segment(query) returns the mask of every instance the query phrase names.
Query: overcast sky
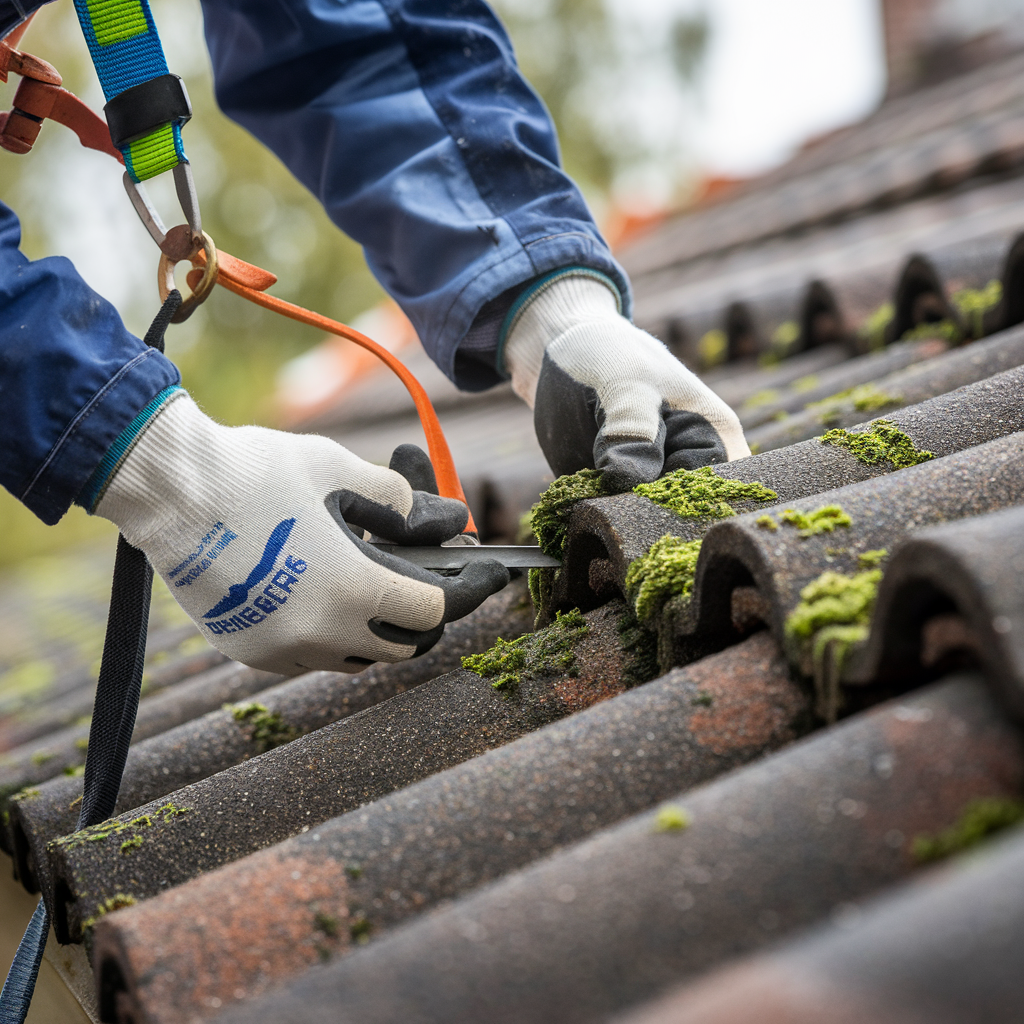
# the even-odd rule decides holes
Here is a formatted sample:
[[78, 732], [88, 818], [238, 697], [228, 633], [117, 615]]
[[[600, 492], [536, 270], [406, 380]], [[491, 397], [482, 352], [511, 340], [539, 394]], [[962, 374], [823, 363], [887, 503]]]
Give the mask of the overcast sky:
[[[704, 0], [712, 30], [704, 80], [703, 101], [695, 142], [701, 162], [712, 172], [742, 176], [761, 171], [785, 158], [806, 138], [861, 117], [876, 105], [884, 88], [884, 63], [878, 0]], [[680, 0], [642, 0], [656, 10], [677, 6]]]

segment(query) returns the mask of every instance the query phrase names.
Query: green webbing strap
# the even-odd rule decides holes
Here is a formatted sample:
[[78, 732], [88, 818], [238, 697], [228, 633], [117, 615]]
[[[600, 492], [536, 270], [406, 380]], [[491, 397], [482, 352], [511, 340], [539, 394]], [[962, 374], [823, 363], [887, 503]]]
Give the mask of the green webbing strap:
[[[168, 68], [156, 26], [147, 0], [73, 0], [102, 87], [108, 103], [126, 91], [168, 74]], [[164, 124], [140, 138], [135, 139], [120, 147], [128, 174], [137, 184], [187, 161], [181, 137], [181, 120], [175, 120]]]

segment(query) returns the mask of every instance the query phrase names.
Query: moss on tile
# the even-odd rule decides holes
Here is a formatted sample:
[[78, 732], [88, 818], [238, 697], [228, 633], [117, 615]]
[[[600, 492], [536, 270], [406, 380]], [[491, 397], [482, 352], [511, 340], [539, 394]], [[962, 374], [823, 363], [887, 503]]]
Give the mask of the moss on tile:
[[833, 425], [839, 422], [842, 416], [850, 411], [871, 412], [901, 405], [903, 401], [902, 396], [884, 391], [872, 383], [860, 385], [837, 393], [823, 400], [808, 404], [806, 408], [810, 411], [817, 413], [820, 422], [826, 425]]
[[634, 488], [634, 492], [683, 518], [697, 518], [720, 519], [736, 515], [732, 502], [769, 502], [777, 499], [777, 494], [759, 482], [745, 482], [718, 476], [711, 466], [690, 470], [676, 470], [651, 483], [640, 484]]
[[858, 331], [858, 336], [867, 343], [867, 347], [873, 351], [882, 349], [886, 342], [886, 332], [895, 315], [895, 308], [893, 304], [887, 301], [874, 310], [867, 318]]
[[625, 588], [640, 623], [648, 622], [674, 597], [688, 598], [692, 592], [696, 566], [702, 544], [701, 540], [685, 541], [672, 535], [665, 535], [653, 544], [649, 550], [630, 564], [625, 577]]
[[687, 829], [692, 821], [690, 814], [686, 809], [676, 804], [665, 804], [655, 813], [654, 832], [678, 832]]
[[824, 533], [831, 533], [838, 527], [850, 528], [853, 519], [838, 505], [832, 504], [807, 512], [787, 508], [779, 517], [783, 524], [795, 527], [802, 538], [807, 538]]
[[760, 528], [774, 532], [778, 530], [778, 522], [769, 514], [764, 514], [756, 519], [755, 523]]
[[820, 382], [820, 377], [816, 374], [811, 374], [803, 377], [799, 378], [792, 383], [791, 387], [794, 392], [801, 394], [812, 390], [818, 387]]
[[578, 608], [564, 614], [558, 611], [554, 620], [549, 626], [511, 641], [499, 638], [491, 649], [483, 653], [462, 657], [462, 667], [491, 680], [494, 689], [508, 693], [516, 692], [524, 676], [537, 676], [553, 674], [575, 675], [575, 645], [590, 629]]
[[116, 893], [103, 901], [99, 906], [95, 914], [84, 921], [82, 925], [82, 930], [87, 931], [92, 928], [101, 917], [120, 909], [135, 905], [139, 902], [133, 895], [122, 893]]
[[331, 938], [337, 937], [340, 931], [339, 922], [336, 917], [327, 913], [318, 910], [314, 916], [314, 927], [325, 935]]
[[808, 641], [823, 628], [835, 626], [867, 626], [883, 573], [879, 568], [850, 575], [827, 570], [800, 591], [801, 601], [786, 618], [785, 631], [787, 636], [798, 641]]
[[881, 419], [874, 422], [868, 430], [855, 433], [842, 429], [830, 430], [820, 438], [821, 444], [844, 448], [865, 465], [875, 465], [883, 461], [889, 461], [895, 469], [904, 469], [935, 458], [931, 451], [918, 449], [907, 434], [897, 428], [891, 421]]
[[961, 329], [951, 319], [944, 319], [939, 321], [922, 323], [910, 328], [904, 332], [900, 339], [904, 341], [938, 339], [946, 340], [951, 344], [956, 344], [962, 339]]
[[952, 301], [969, 325], [972, 338], [977, 339], [984, 335], [984, 318], [986, 313], [997, 306], [1002, 299], [1002, 284], [998, 279], [991, 279], [983, 289], [964, 288], [953, 294]]
[[255, 702], [247, 702], [234, 705], [227, 705], [235, 721], [251, 730], [251, 737], [259, 753], [264, 753], [269, 750], [290, 742], [300, 735], [300, 731], [287, 724], [278, 712], [270, 712], [265, 705]]
[[63, 774], [70, 777], [79, 777], [84, 776], [85, 768], [85, 764], [74, 766], [66, 766], [63, 770]]
[[143, 843], [143, 839], [141, 835], [136, 835], [122, 842], [120, 850], [123, 855], [127, 855], [134, 850], [140, 848]]
[[557, 558], [562, 557], [569, 516], [574, 505], [581, 500], [598, 497], [606, 493], [602, 486], [600, 470], [584, 469], [572, 474], [559, 477], [548, 486], [530, 512], [530, 525], [540, 547], [545, 554]]
[[786, 358], [793, 353], [800, 338], [800, 327], [796, 320], [786, 320], [777, 326], [772, 333], [770, 340], [771, 351], [781, 360]]
[[700, 690], [690, 701], [691, 706], [712, 707], [714, 702], [714, 699], [711, 693], [705, 690]]
[[890, 555], [887, 548], [869, 550], [858, 554], [858, 564], [861, 569], [871, 569], [876, 568]]
[[26, 787], [10, 796], [10, 802], [24, 802], [35, 798], [40, 795], [40, 790], [36, 787]]
[[936, 836], [919, 835], [915, 838], [912, 845], [912, 855], [920, 863], [937, 861], [971, 848], [993, 833], [1017, 824], [1024, 820], [1024, 803], [1018, 800], [998, 797], [974, 799], [967, 805], [959, 820]]
[[102, 841], [112, 836], [116, 837], [132, 831], [138, 832], [152, 827], [160, 822], [169, 823], [175, 819], [190, 812], [191, 808], [178, 806], [168, 801], [150, 814], [141, 815], [132, 820], [125, 822], [111, 818], [92, 826], [87, 827], [77, 832], [52, 840], [53, 844], [68, 849], [73, 849], [85, 843]]
[[659, 674], [658, 641], [656, 634], [641, 625], [633, 609], [626, 604], [617, 626], [621, 646], [625, 659], [625, 665], [621, 680], [628, 688], [640, 685], [653, 679]]
[[699, 358], [703, 369], [709, 369], [722, 363], [726, 360], [728, 353], [728, 341], [726, 333], [719, 329], [712, 329], [705, 333], [699, 340], [697, 344]]
[[772, 403], [778, 400], [780, 396], [780, 392], [776, 389], [763, 389], [752, 394], [742, 404], [742, 409], [750, 411]]
[[353, 918], [350, 924], [349, 929], [352, 940], [358, 944], [364, 944], [368, 942], [372, 930], [372, 926], [368, 919], [364, 916], [358, 916]]
[[39, 751], [32, 755], [31, 760], [33, 765], [41, 766], [54, 758], [55, 754], [48, 751]]

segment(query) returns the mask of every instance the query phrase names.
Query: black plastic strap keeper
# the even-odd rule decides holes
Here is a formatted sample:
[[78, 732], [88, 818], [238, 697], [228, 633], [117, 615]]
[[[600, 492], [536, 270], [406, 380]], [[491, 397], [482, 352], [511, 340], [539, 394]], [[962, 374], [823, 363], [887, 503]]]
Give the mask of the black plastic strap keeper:
[[119, 149], [144, 136], [163, 125], [174, 122], [184, 124], [191, 118], [192, 109], [184, 83], [178, 75], [166, 74], [125, 90], [105, 104], [104, 111], [113, 144]]

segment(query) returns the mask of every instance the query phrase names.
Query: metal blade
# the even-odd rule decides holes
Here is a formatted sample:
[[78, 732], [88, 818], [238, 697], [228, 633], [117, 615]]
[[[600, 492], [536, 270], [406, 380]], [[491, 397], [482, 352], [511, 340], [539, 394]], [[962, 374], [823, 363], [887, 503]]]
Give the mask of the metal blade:
[[491, 559], [499, 561], [508, 568], [531, 568], [560, 567], [560, 561], [542, 553], [539, 547], [512, 545], [464, 545], [444, 547], [427, 547], [405, 546], [373, 541], [373, 546], [382, 551], [396, 556], [424, 568], [432, 570], [443, 570], [460, 569], [473, 562]]

